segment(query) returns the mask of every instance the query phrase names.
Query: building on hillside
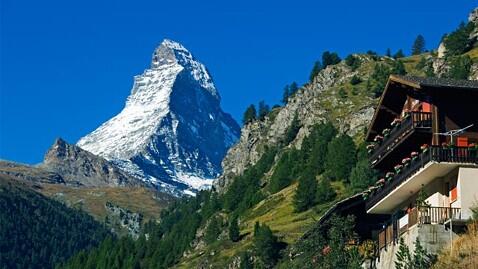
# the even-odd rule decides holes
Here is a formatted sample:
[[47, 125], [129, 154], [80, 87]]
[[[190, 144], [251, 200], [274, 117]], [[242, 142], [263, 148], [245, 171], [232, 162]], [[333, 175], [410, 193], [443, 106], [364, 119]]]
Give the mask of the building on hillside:
[[324, 217], [334, 213], [345, 215], [350, 213], [356, 216], [357, 232], [361, 240], [372, 240], [376, 242], [374, 268], [395, 268], [395, 261], [401, 237], [413, 252], [415, 239], [419, 239], [429, 253], [436, 254], [441, 249], [450, 245], [451, 238], [465, 228], [465, 224], [472, 216], [471, 208], [478, 205], [478, 81], [455, 80], [391, 75], [380, 99], [366, 136], [372, 169], [377, 169], [382, 178], [374, 186], [362, 193], [363, 199], [352, 198], [341, 202]]

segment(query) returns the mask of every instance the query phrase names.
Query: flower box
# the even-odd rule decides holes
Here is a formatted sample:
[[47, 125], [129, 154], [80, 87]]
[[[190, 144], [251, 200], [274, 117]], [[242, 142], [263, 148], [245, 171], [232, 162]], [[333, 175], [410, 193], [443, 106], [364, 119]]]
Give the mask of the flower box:
[[390, 134], [390, 129], [388, 128], [384, 128], [386, 129], [383, 129], [382, 133], [384, 137], [388, 137]]
[[374, 139], [375, 142], [381, 143], [383, 140], [383, 136], [379, 135], [376, 135]]
[[396, 118], [392, 121], [391, 126], [394, 127], [399, 126], [401, 124], [402, 120], [401, 118]]
[[385, 183], [386, 182], [384, 178], [382, 178], [378, 180], [375, 185], [378, 186], [383, 186]]
[[403, 165], [399, 164], [395, 166], [394, 165], [394, 169], [397, 174], [400, 173], [403, 167]]
[[412, 151], [410, 157], [411, 155], [411, 160], [414, 161], [418, 159], [419, 153], [415, 151]]
[[394, 177], [395, 173], [393, 172], [387, 172], [385, 176], [386, 180], [389, 181]]
[[402, 164], [405, 166], [403, 167], [407, 167], [411, 161], [411, 158], [407, 157], [403, 159], [402, 160]]
[[423, 151], [421, 152], [425, 152], [428, 151], [429, 146], [427, 145], [429, 144], [424, 144], [419, 148]]

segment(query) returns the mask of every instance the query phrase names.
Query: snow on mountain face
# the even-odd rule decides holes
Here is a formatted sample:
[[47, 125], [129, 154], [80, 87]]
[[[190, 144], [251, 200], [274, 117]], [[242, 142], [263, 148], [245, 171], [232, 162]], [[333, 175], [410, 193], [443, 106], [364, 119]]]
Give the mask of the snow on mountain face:
[[212, 182], [221, 172], [221, 162], [227, 150], [239, 138], [240, 128], [230, 115], [223, 112], [220, 107], [220, 97], [209, 74], [204, 65], [194, 59], [191, 53], [179, 43], [165, 39], [154, 52], [150, 69], [146, 69], [142, 75], [135, 76], [133, 88], [124, 108], [120, 113], [100, 126], [96, 130], [79, 140], [77, 145], [86, 150], [110, 160], [122, 169], [169, 192], [183, 191], [187, 193], [212, 186]]

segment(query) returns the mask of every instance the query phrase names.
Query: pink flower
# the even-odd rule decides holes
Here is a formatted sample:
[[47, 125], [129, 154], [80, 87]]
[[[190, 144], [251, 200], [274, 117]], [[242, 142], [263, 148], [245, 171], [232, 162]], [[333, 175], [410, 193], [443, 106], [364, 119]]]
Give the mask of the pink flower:
[[420, 147], [422, 151], [423, 150], [424, 150], [428, 148], [428, 144], [424, 144]]
[[418, 152], [414, 151], [412, 152], [411, 153], [411, 157], [415, 157], [418, 156]]

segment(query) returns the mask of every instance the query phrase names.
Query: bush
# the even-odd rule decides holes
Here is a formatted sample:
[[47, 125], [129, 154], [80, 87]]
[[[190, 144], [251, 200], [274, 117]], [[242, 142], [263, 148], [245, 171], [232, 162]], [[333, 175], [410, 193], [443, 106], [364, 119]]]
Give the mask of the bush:
[[450, 68], [447, 74], [446, 73], [446, 77], [456, 79], [468, 79], [471, 70], [472, 62], [471, 58], [467, 55], [463, 56], [457, 56], [452, 58], [450, 62]]
[[351, 78], [350, 82], [352, 86], [353, 85], [356, 85], [362, 82], [362, 79], [359, 77], [355, 75]]
[[256, 253], [262, 262], [268, 267], [272, 267], [277, 261], [279, 257], [279, 252], [280, 248], [277, 237], [273, 234], [269, 226], [265, 224], [261, 225], [257, 222], [254, 229], [254, 234], [253, 241], [254, 249]]
[[354, 71], [360, 67], [361, 63], [360, 59], [357, 57], [351, 54], [345, 58], [345, 62], [350, 68], [351, 66], [352, 71]]

